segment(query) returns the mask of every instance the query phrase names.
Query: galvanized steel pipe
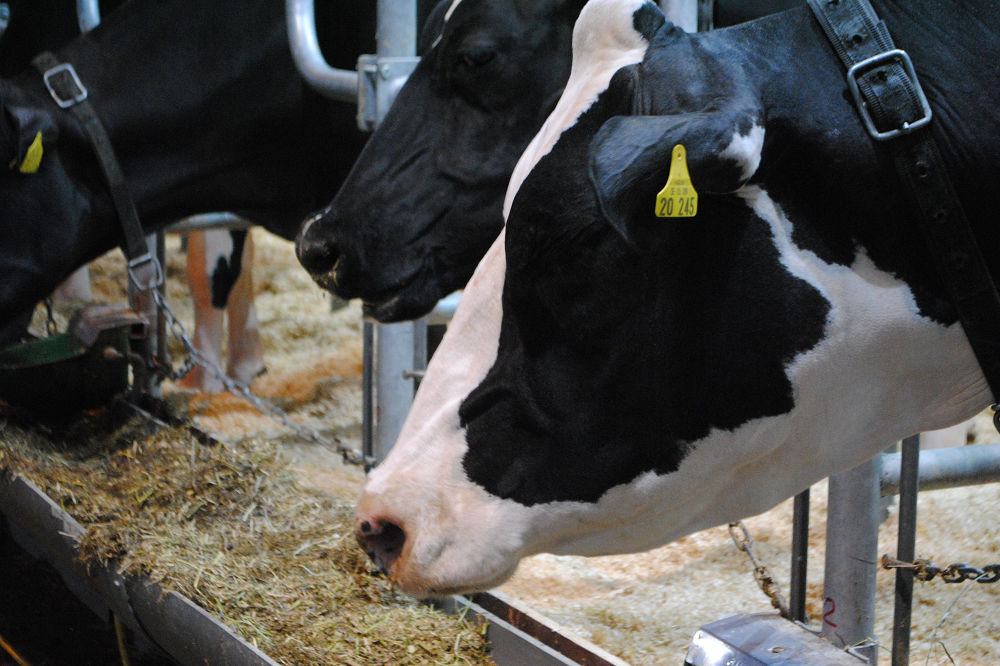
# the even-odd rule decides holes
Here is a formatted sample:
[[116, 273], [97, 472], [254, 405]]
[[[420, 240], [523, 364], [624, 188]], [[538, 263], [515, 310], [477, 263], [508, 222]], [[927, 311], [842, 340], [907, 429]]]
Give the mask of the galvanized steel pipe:
[[[876, 573], [878, 568], [878, 530], [880, 521], [879, 498], [879, 480], [880, 458], [876, 457], [854, 468], [830, 477], [829, 491], [823, 613], [821, 620], [821, 633], [823, 638], [837, 646], [849, 647], [861, 644], [874, 635]], [[874, 647], [866, 647], [858, 650], [871, 664], [877, 664], [877, 654]]]
[[296, 65], [303, 79], [318, 93], [332, 100], [356, 103], [358, 99], [358, 75], [356, 71], [335, 69], [327, 63], [320, 50], [315, 23], [314, 0], [286, 0], [286, 16], [290, 49]]
[[[919, 455], [919, 488], [923, 491], [1000, 482], [1000, 443], [992, 443], [922, 451]], [[901, 454], [883, 454], [880, 482], [882, 496], [899, 495], [900, 479]]]

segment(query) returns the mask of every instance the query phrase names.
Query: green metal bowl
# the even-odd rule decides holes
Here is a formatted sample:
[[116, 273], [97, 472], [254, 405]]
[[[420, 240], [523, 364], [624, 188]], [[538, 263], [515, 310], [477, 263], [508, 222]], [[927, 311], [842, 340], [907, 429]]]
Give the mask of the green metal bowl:
[[107, 405], [114, 397], [129, 389], [128, 357], [130, 350], [130, 338], [136, 326], [144, 326], [144, 320], [130, 310], [113, 306], [92, 306], [76, 314], [71, 322], [69, 332], [26, 342], [0, 350], [0, 400], [33, 413], [47, 415], [69, 415], [82, 410], [91, 410]]

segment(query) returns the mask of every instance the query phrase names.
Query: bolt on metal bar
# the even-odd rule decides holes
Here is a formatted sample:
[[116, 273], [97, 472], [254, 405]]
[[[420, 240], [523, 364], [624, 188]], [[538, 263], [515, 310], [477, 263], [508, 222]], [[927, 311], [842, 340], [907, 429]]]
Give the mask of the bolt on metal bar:
[[[917, 503], [920, 481], [920, 439], [918, 434], [904, 439], [902, 445], [900, 476], [900, 496], [897, 559], [909, 562], [914, 560], [917, 516]], [[898, 568], [896, 572], [894, 613], [891, 666], [909, 666], [912, 602], [914, 570], [906, 568]]]
[[808, 488], [794, 497], [792, 544], [791, 575], [789, 605], [790, 619], [794, 621], [807, 622], [806, 607], [807, 564], [808, 558], [810, 490]]

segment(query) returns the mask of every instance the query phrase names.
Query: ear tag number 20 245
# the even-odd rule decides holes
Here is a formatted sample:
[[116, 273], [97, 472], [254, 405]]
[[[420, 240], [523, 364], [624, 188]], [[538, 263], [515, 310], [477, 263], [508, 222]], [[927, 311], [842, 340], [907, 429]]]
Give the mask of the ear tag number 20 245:
[[697, 193], [693, 187], [688, 170], [686, 156], [686, 151], [683, 145], [678, 144], [673, 148], [668, 179], [666, 184], [657, 196], [655, 213], [659, 217], [673, 217], [678, 218], [693, 217], [697, 214], [698, 197]]

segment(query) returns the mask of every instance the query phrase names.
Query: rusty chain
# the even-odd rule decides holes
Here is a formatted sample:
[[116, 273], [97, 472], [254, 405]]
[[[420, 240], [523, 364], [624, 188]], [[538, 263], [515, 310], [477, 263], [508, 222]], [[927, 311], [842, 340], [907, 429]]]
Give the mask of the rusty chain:
[[912, 563], [899, 560], [885, 553], [881, 559], [882, 569], [913, 569], [916, 580], [929, 581], [938, 576], [946, 583], [959, 583], [969, 580], [983, 584], [987, 584], [1000, 582], [1000, 564], [993, 564], [978, 568], [970, 566], [964, 563], [956, 563], [943, 567], [934, 566], [929, 560], [917, 559]]
[[364, 465], [374, 463], [360, 452], [343, 445], [338, 439], [330, 440], [314, 430], [292, 420], [284, 410], [267, 400], [252, 393], [248, 384], [228, 376], [221, 368], [196, 349], [183, 324], [176, 316], [168, 304], [164, 296], [157, 290], [152, 290], [156, 305], [166, 319], [172, 334], [184, 347], [187, 357], [182, 365], [177, 370], [167, 363], [158, 364], [157, 370], [161, 375], [175, 381], [184, 377], [196, 364], [222, 383], [226, 390], [236, 396], [245, 398], [261, 413], [272, 418], [302, 437], [338, 452], [346, 463], [357, 465]]
[[[776, 579], [757, 558], [753, 550], [754, 541], [743, 521], [728, 524], [729, 533], [737, 549], [744, 551], [749, 558], [754, 568], [754, 578], [760, 588], [769, 599], [773, 607], [778, 610], [782, 618], [791, 619], [788, 604], [782, 594], [780, 585]], [[736, 531], [741, 530], [741, 534]]]

